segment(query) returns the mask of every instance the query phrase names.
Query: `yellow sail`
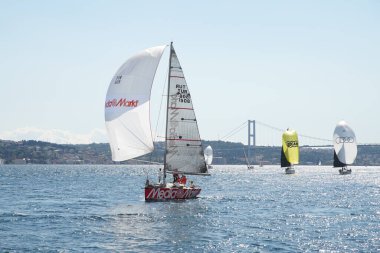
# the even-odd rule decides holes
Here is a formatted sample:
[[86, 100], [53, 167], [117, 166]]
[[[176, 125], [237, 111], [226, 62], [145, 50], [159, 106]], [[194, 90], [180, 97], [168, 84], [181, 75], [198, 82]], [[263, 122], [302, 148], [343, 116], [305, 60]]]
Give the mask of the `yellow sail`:
[[294, 130], [288, 130], [283, 133], [282, 138], [282, 143], [283, 155], [284, 153], [286, 159], [291, 165], [300, 163], [299, 162], [299, 151], [298, 136], [296, 131]]

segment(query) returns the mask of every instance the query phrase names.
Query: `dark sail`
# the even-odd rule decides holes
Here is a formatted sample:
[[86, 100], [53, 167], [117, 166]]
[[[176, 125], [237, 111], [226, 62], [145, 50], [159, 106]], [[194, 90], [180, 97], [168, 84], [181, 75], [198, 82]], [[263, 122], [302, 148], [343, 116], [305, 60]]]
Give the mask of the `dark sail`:
[[288, 160], [287, 160], [282, 146], [281, 151], [281, 167], [290, 167], [291, 165]]
[[337, 155], [335, 151], [334, 152], [334, 161], [333, 166], [336, 167], [346, 167], [346, 164], [343, 163], [339, 160]]

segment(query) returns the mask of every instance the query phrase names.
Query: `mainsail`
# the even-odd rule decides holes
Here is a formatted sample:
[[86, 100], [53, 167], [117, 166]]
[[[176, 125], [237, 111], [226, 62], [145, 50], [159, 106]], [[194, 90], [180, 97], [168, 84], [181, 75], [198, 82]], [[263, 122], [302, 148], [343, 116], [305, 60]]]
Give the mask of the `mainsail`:
[[107, 92], [105, 106], [105, 116], [106, 126], [109, 138], [113, 161], [122, 161], [134, 158], [149, 153], [153, 151], [153, 141], [151, 131], [149, 109], [150, 111], [150, 96], [153, 80], [162, 54], [166, 46], [159, 46], [147, 49], [137, 54], [129, 59], [121, 66], [112, 79]]
[[167, 117], [166, 138], [165, 171], [176, 171], [187, 174], [200, 174], [208, 172], [205, 160], [196, 118], [193, 107], [191, 96], [179, 61], [172, 45], [171, 44], [168, 89]]
[[299, 162], [299, 151], [298, 136], [295, 130], [287, 130], [283, 133], [282, 137], [282, 141], [281, 160], [281, 167], [290, 167], [291, 165], [298, 164]]
[[344, 167], [349, 164], [352, 164], [355, 160], [357, 153], [357, 148], [356, 137], [353, 131], [347, 124], [345, 121], [340, 121], [337, 125], [335, 129], [333, 137], [334, 151], [334, 167]]

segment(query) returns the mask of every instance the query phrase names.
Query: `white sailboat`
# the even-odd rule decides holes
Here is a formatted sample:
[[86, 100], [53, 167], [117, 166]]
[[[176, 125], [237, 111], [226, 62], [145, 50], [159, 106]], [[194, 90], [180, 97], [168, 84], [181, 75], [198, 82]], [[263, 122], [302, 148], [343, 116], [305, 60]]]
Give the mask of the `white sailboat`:
[[357, 155], [357, 147], [356, 138], [355, 134], [345, 121], [340, 121], [337, 125], [334, 131], [333, 137], [334, 153], [334, 162], [333, 167], [340, 167], [339, 173], [343, 175], [347, 174], [351, 174], [351, 169], [347, 169], [347, 165], [354, 163]]
[[[150, 121], [150, 103], [151, 89], [156, 71], [163, 52], [166, 46], [149, 48], [133, 56], [121, 66], [112, 79], [108, 89], [105, 105], [105, 118], [107, 131], [109, 138], [113, 161], [124, 161], [150, 153], [154, 150]], [[164, 165], [163, 170], [163, 182], [159, 184], [146, 184], [145, 191], [145, 201], [156, 200], [181, 199], [196, 198], [201, 189], [192, 185], [188, 187], [182, 183], [176, 182], [170, 183], [166, 182], [166, 173], [181, 174], [208, 175], [200, 136], [190, 93], [179, 61], [171, 43], [170, 47], [168, 80], [166, 126]]]
[[243, 150], [247, 166], [247, 169], [250, 170], [254, 169], [254, 165], [252, 165], [250, 164], [250, 160], [247, 156], [243, 145]]
[[212, 164], [213, 156], [213, 150], [211, 146], [210, 145], [205, 148], [204, 153], [206, 164], [208, 169], [212, 169], [212, 165], [210, 164]]

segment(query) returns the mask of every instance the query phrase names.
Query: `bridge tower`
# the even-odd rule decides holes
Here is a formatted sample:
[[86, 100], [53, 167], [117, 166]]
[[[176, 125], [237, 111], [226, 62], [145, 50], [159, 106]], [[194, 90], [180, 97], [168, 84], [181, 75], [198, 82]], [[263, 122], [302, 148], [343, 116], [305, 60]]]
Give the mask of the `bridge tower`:
[[252, 158], [252, 153], [253, 155], [254, 148], [256, 145], [256, 135], [255, 120], [248, 120], [248, 159], [249, 163], [251, 163], [253, 159]]

